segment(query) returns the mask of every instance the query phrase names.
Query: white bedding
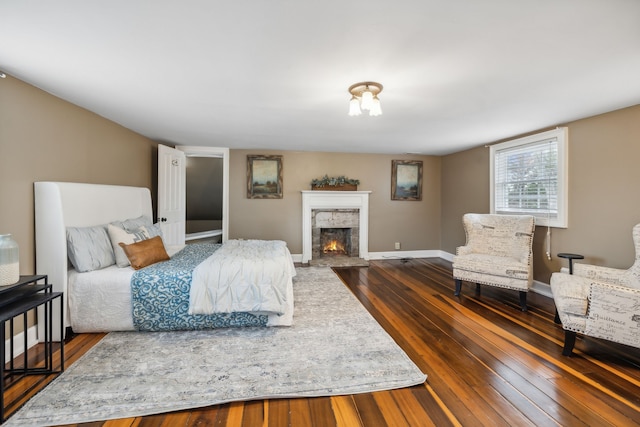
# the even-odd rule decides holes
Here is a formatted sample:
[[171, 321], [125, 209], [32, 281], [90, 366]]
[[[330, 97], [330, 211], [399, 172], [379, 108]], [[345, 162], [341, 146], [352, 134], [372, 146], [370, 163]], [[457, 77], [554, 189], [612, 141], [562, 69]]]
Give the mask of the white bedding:
[[[134, 273], [133, 267], [120, 268], [114, 265], [107, 268], [83, 273], [79, 273], [72, 269], [68, 271], [68, 293], [69, 317], [70, 325], [75, 333], [82, 333], [116, 331], [128, 331], [135, 330], [133, 323], [131, 295], [131, 278]], [[269, 314], [267, 326], [288, 326], [292, 324], [293, 318], [293, 290], [291, 276], [290, 274], [286, 287], [287, 299], [286, 309], [283, 315]], [[181, 247], [167, 249], [170, 255], [175, 254]], [[290, 265], [295, 276], [295, 269], [289, 254]]]
[[288, 298], [287, 291], [288, 283], [295, 274], [295, 269], [285, 242], [276, 240], [230, 240], [195, 268], [191, 285], [189, 314], [205, 314], [239, 312], [271, 313], [281, 315], [285, 313]]

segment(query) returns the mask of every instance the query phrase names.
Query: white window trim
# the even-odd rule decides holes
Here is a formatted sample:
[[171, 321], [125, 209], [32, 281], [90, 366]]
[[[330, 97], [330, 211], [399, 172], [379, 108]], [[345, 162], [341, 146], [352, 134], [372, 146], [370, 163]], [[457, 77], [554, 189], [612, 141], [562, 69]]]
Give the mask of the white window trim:
[[553, 130], [548, 131], [529, 136], [508, 141], [490, 146], [490, 205], [491, 213], [495, 213], [495, 176], [494, 167], [496, 151], [502, 150], [555, 138], [558, 143], [558, 191], [557, 200], [558, 214], [556, 219], [549, 219], [543, 216], [536, 216], [536, 225], [560, 228], [568, 228], [568, 127], [560, 127]]

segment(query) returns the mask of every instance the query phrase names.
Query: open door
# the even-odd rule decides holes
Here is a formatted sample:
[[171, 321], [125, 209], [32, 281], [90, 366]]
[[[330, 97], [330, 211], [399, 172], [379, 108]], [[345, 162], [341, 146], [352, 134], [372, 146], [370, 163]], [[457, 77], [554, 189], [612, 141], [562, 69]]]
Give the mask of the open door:
[[157, 220], [160, 224], [162, 229], [164, 242], [166, 246], [185, 245], [186, 198], [186, 160], [184, 152], [164, 145], [158, 144], [158, 216]]

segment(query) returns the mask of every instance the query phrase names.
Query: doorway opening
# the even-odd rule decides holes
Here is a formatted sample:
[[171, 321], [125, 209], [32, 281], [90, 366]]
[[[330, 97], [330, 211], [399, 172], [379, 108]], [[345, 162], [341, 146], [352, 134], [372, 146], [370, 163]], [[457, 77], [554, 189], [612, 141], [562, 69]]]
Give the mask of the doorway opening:
[[223, 219], [223, 159], [215, 157], [206, 157], [188, 156], [186, 160], [186, 208], [185, 241], [191, 241], [196, 240], [201, 241], [205, 240], [217, 243], [222, 241]]
[[[202, 160], [205, 164], [204, 170], [209, 171], [196, 173], [196, 179], [190, 179], [188, 165], [185, 180], [187, 189], [193, 184], [189, 181], [202, 182], [207, 182], [207, 190], [197, 188], [190, 191], [194, 195], [198, 195], [202, 198], [216, 199], [208, 202], [213, 206], [214, 216], [203, 218], [195, 206], [191, 211], [194, 215], [190, 215], [189, 204], [189, 189], [185, 191], [185, 204], [187, 205], [185, 217], [186, 223], [191, 217], [191, 221], [216, 221], [214, 227], [203, 231], [189, 231], [188, 227], [198, 227], [206, 223], [193, 222], [191, 226], [185, 224], [186, 236], [185, 241], [214, 238], [222, 243], [228, 240], [229, 185], [229, 149], [220, 147], [184, 146], [176, 146], [177, 149], [185, 153], [187, 164], [196, 163]], [[214, 175], [209, 178], [202, 177], [209, 173]], [[214, 173], [208, 169], [215, 169]], [[208, 161], [212, 162], [206, 167]]]

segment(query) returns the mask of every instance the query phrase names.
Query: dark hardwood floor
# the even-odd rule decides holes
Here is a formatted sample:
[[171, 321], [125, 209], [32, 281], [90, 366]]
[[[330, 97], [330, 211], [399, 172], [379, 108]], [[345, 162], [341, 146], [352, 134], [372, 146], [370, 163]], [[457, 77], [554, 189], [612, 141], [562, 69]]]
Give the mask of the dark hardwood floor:
[[[554, 305], [551, 299], [534, 293], [529, 293], [529, 312], [519, 311], [518, 292], [483, 286], [481, 297], [475, 296], [475, 285], [464, 283], [462, 297], [454, 297], [450, 262], [439, 259], [373, 261], [368, 268], [335, 268], [336, 272], [362, 303], [428, 377], [426, 384], [398, 390], [335, 397], [288, 399], [232, 403], [188, 411], [137, 418], [82, 424], [86, 426], [450, 426], [640, 426], [640, 350], [580, 336], [572, 357], [562, 357], [563, 329], [553, 322]], [[48, 382], [38, 377], [30, 377], [19, 381], [4, 394], [10, 413]], [[70, 365], [101, 338], [102, 334], [80, 334], [71, 338], [65, 346], [65, 362]]]

